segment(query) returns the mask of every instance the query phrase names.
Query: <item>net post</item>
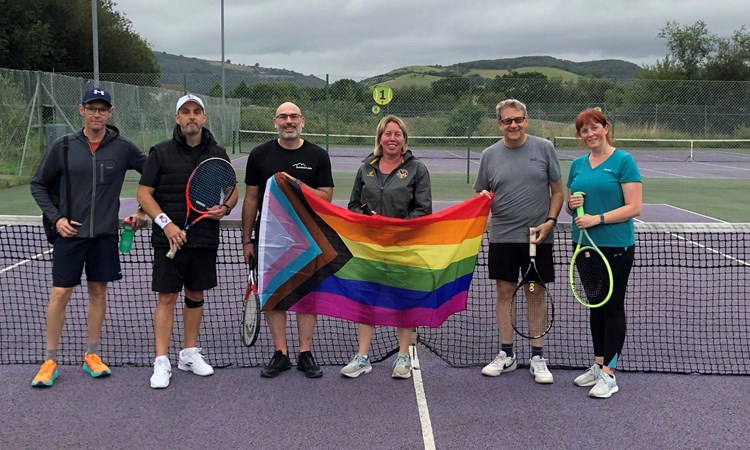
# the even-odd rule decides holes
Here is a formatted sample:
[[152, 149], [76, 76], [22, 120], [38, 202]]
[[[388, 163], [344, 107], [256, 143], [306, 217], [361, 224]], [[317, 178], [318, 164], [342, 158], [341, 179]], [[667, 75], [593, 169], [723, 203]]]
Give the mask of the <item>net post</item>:
[[689, 142], [690, 147], [689, 148], [689, 155], [688, 162], [694, 162], [694, 141], [692, 138]]

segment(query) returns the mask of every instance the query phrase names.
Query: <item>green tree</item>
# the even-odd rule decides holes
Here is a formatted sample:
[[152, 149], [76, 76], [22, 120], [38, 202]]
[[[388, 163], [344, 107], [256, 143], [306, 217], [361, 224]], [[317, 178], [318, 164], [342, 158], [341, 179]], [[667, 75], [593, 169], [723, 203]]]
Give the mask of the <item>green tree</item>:
[[735, 31], [731, 38], [718, 40], [715, 57], [710, 60], [706, 65], [705, 70], [705, 76], [707, 79], [728, 81], [746, 81], [750, 80], [750, 35], [743, 26], [740, 30]]
[[0, 17], [0, 44], [0, 67], [24, 69], [32, 69], [36, 67], [48, 58], [53, 56], [54, 40], [50, 24], [43, 22], [43, 12], [39, 1], [21, 2], [10, 0], [0, 0], [0, 10], [4, 12]]
[[216, 83], [213, 87], [206, 92], [206, 95], [214, 97], [221, 97], [222, 93], [222, 89], [220, 84]]
[[450, 76], [434, 81], [431, 85], [434, 95], [437, 97], [445, 96], [455, 98], [453, 99], [458, 99], [469, 93], [469, 88], [471, 81], [469, 78], [458, 76]]
[[700, 20], [691, 25], [682, 26], [674, 21], [668, 22], [656, 36], [666, 40], [670, 53], [662, 60], [658, 60], [654, 66], [646, 66], [639, 78], [650, 79], [720, 80], [725, 81], [750, 81], [750, 36], [744, 26], [734, 32], [731, 37], [720, 37], [710, 32], [705, 22]]
[[365, 101], [368, 95], [363, 86], [351, 79], [341, 79], [330, 85], [330, 95], [333, 100], [340, 100], [358, 102]]
[[705, 65], [715, 47], [718, 38], [710, 33], [704, 21], [700, 20], [689, 26], [681, 26], [675, 21], [668, 22], [665, 27], [660, 30], [656, 37], [667, 40], [667, 45], [673, 57], [672, 61], [687, 79], [699, 79], [701, 70]]
[[454, 108], [451, 112], [448, 119], [448, 124], [445, 130], [445, 134], [449, 136], [465, 136], [470, 134], [474, 134], [474, 130], [478, 127], [482, 119], [486, 114], [485, 109], [478, 105], [463, 103]]
[[515, 98], [526, 103], [541, 102], [549, 101], [548, 88], [549, 81], [547, 76], [539, 72], [532, 72], [520, 73], [513, 71], [507, 74], [498, 77], [486, 84], [486, 90], [490, 92], [503, 94], [507, 98]]
[[[66, 72], [92, 72], [93, 55], [91, 21], [91, 0], [27, 0], [23, 2], [11, 0], [0, 0], [0, 8], [3, 12], [0, 22], [0, 27], [3, 31], [0, 41], [0, 66], [15, 69]], [[158, 67], [147, 42], [133, 31], [131, 23], [124, 15], [114, 10], [116, 3], [111, 0], [98, 0], [98, 27], [100, 72], [105, 73], [158, 73]]]

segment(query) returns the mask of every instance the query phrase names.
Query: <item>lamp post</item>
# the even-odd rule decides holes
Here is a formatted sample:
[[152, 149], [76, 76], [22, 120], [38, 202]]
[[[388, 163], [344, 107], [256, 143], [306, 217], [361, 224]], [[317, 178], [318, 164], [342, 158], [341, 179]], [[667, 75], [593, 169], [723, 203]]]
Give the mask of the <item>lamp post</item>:
[[225, 112], [226, 108], [225, 93], [225, 71], [224, 66], [225, 62], [224, 43], [224, 0], [221, 0], [221, 91], [222, 105], [221, 109], [222, 131], [222, 139], [226, 142], [226, 116]]
[[97, 8], [97, 0], [91, 0], [92, 14], [92, 39], [93, 61], [94, 80], [96, 85], [99, 86], [99, 65], [98, 42], [98, 31]]

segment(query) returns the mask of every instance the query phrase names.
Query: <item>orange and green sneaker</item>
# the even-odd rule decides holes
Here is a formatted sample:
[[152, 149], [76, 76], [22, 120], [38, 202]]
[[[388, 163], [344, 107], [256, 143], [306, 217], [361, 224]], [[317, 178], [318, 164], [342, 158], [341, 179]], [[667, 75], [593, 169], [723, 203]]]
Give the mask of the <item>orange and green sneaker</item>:
[[31, 385], [35, 387], [52, 387], [54, 380], [58, 377], [57, 367], [57, 363], [51, 359], [47, 359], [42, 365], [36, 376], [34, 378]]
[[100, 358], [97, 354], [86, 354], [84, 360], [83, 366], [83, 370], [90, 374], [92, 377], [96, 378], [111, 375], [111, 371], [108, 366], [103, 363]]

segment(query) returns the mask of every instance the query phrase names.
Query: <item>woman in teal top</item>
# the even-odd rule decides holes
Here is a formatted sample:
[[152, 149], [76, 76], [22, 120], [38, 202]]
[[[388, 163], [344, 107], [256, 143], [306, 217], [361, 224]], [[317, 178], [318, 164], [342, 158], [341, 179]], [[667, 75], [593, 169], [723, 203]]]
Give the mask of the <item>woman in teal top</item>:
[[[640, 214], [642, 205], [642, 187], [640, 173], [633, 157], [627, 152], [614, 146], [611, 136], [611, 124], [603, 112], [590, 108], [579, 113], [575, 121], [576, 132], [582, 143], [591, 152], [576, 159], [572, 162], [567, 184], [568, 190], [567, 209], [572, 214], [579, 206], [584, 206], [585, 214], [574, 219], [573, 226], [573, 242], [579, 243], [579, 229], [586, 230], [608, 260], [613, 272], [613, 292], [611, 298], [604, 306], [590, 310], [590, 325], [594, 350], [594, 364], [573, 382], [579, 386], [593, 386], [588, 396], [599, 398], [607, 398], [618, 391], [614, 371], [623, 347], [626, 333], [625, 298], [627, 283], [634, 259], [634, 248], [635, 240], [633, 218]], [[584, 195], [572, 195], [580, 191]]]

